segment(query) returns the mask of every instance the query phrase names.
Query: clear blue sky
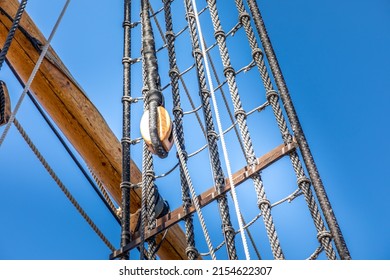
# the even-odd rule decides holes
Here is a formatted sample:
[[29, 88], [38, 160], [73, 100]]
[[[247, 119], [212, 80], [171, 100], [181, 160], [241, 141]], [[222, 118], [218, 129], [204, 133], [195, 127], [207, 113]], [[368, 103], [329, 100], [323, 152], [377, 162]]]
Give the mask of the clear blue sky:
[[[331, 202], [353, 259], [390, 259], [390, 226], [388, 220], [390, 212], [386, 204], [390, 193], [389, 159], [390, 153], [386, 142], [389, 138], [387, 119], [390, 82], [390, 4], [385, 0], [363, 1], [334, 1], [275, 0], [258, 2], [295, 105]], [[23, 141], [14, 127], [0, 149], [0, 259], [107, 259], [110, 252], [73, 208]], [[89, 1], [72, 1], [52, 45], [104, 117], [115, 134], [120, 138], [122, 121], [122, 32], [123, 1]], [[87, 212], [115, 246], [119, 244], [120, 229], [38, 114], [26, 98], [17, 117], [60, 177]], [[287, 258], [306, 258], [316, 247], [313, 228], [301, 196], [295, 202], [274, 209], [276, 226]], [[248, 120], [256, 146], [257, 157], [281, 143], [269, 108], [264, 112]], [[263, 177], [268, 195], [272, 203], [295, 190], [295, 183], [288, 160], [284, 160], [274, 168], [264, 171]], [[65, 1], [38, 0], [29, 2], [26, 10], [47, 37]], [[247, 50], [245, 35], [242, 29], [235, 37], [227, 39], [232, 52], [233, 66], [238, 69], [250, 62], [250, 53], [241, 50]], [[175, 179], [165, 178], [157, 185], [174, 210], [180, 203], [180, 191]], [[240, 203], [248, 221], [257, 213], [250, 185], [239, 188]], [[212, 221], [217, 212], [215, 205], [204, 210], [215, 247], [221, 241], [220, 226]], [[3, 67], [0, 77], [7, 83], [14, 106], [22, 90], [7, 68]], [[237, 13], [232, 3], [221, 6], [221, 14], [227, 15], [222, 27], [227, 31], [237, 22]], [[205, 167], [195, 160], [191, 168], [198, 193], [211, 186], [210, 182], [195, 173]], [[260, 220], [252, 231], [258, 238], [263, 258], [271, 258]], [[244, 107], [249, 110], [265, 101], [263, 90], [259, 88], [259, 94], [243, 97]], [[194, 140], [199, 133], [195, 131], [187, 141], [188, 151], [192, 152], [203, 144], [204, 140]], [[243, 167], [242, 158], [233, 152], [233, 171]], [[170, 165], [156, 159], [157, 174], [166, 171]], [[206, 251], [200, 228], [196, 224], [200, 251]], [[138, 137], [138, 116], [134, 116], [132, 137]], [[134, 55], [139, 54], [140, 44], [135, 38], [133, 44]], [[172, 109], [170, 90], [166, 90], [167, 108]], [[184, 26], [184, 14], [174, 28], [176, 32]], [[245, 84], [244, 78], [240, 85], [249, 92], [254, 89], [252, 84]], [[134, 96], [139, 96], [141, 85], [136, 83], [133, 87]], [[258, 78], [257, 69], [252, 69], [246, 76]], [[161, 1], [151, 1], [155, 11], [162, 6]], [[134, 159], [140, 163], [140, 152], [134, 150]], [[135, 80], [140, 77], [138, 64], [133, 75]], [[201, 17], [208, 23], [210, 14], [206, 13]], [[159, 56], [159, 61], [164, 64], [164, 50]], [[164, 85], [168, 80], [165, 72], [161, 77]], [[236, 225], [233, 205], [231, 205], [232, 219]], [[138, 0], [136, 6], [133, 15], [138, 16]], [[204, 7], [204, 1], [198, 1], [198, 8]], [[163, 14], [158, 17], [164, 29]], [[175, 1], [175, 7], [182, 6], [182, 1]], [[243, 250], [239, 249], [239, 258], [244, 258]], [[184, 70], [187, 61], [179, 61]], [[212, 42], [205, 27], [208, 43]], [[231, 132], [226, 138], [233, 140]], [[207, 158], [207, 154], [201, 154], [200, 158]], [[161, 47], [161, 38], [156, 44]], [[224, 128], [229, 125], [224, 119]], [[171, 176], [179, 175], [176, 170]], [[239, 234], [236, 239], [240, 246]], [[213, 54], [219, 53], [215, 47]]]

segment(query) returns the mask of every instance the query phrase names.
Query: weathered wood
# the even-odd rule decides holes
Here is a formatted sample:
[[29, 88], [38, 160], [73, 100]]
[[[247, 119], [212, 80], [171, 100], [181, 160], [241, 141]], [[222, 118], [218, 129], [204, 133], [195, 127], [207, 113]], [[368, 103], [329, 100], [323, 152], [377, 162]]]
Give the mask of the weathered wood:
[[[77, 83], [66, 74], [67, 70], [53, 49], [50, 48], [47, 55], [50, 59], [45, 58], [31, 86], [31, 90], [37, 100], [56, 123], [64, 134], [84, 159], [91, 169], [106, 187], [108, 191], [116, 202], [120, 205], [121, 197], [120, 185], [121, 179], [121, 147], [120, 143], [111, 130], [104, 119], [82, 90], [78, 87]], [[40, 54], [26, 35], [18, 30], [8, 52], [7, 58], [21, 79], [26, 82]], [[185, 235], [179, 226], [174, 226], [168, 233], [166, 239], [163, 243], [158, 254], [161, 259], [186, 259], [185, 248]], [[6, 15], [14, 16], [20, 3], [16, 0], [0, 0], [0, 6], [6, 13], [0, 13], [0, 46], [4, 43], [12, 22]], [[47, 41], [28, 15], [25, 12], [21, 20], [21, 25], [28, 33], [32, 37], [43, 43]], [[131, 183], [137, 183], [141, 181], [141, 174], [137, 166], [132, 161], [131, 166]], [[131, 191], [131, 212], [135, 212], [140, 206], [140, 193]]]
[[[238, 186], [255, 174], [264, 169], [281, 158], [287, 155], [292, 151], [296, 149], [297, 145], [294, 138], [293, 142], [287, 145], [283, 144], [280, 145], [261, 157], [257, 159], [256, 164], [252, 167], [247, 166], [236, 172], [232, 176], [234, 185]], [[195, 212], [196, 210], [194, 206], [190, 206], [186, 211], [182, 206], [178, 208], [157, 220], [156, 226], [157, 227], [150, 231], [145, 230], [145, 238], [151, 237], [167, 229]], [[226, 193], [231, 190], [231, 185], [229, 179], [225, 179], [225, 187], [218, 192], [213, 187], [198, 196], [198, 199], [200, 207], [204, 207]], [[128, 244], [125, 249], [129, 250], [139, 245], [141, 241], [140, 234], [136, 232], [131, 243]], [[116, 251], [111, 256], [111, 258], [117, 258], [124, 252], [120, 251]]]

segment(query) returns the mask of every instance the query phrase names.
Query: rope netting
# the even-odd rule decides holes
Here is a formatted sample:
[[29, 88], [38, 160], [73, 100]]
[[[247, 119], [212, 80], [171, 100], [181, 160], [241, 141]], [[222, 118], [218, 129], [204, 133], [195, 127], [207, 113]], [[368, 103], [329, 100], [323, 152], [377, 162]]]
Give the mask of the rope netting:
[[[142, 241], [137, 246], [141, 259], [156, 259], [169, 228], [164, 229], [163, 238], [145, 236], [157, 226], [157, 220], [171, 210], [182, 207], [185, 214], [194, 206], [194, 214], [186, 215], [180, 222], [186, 237], [186, 254], [188, 259], [283, 259], [288, 258], [315, 259], [320, 258], [337, 259], [330, 232], [306, 172], [298, 146], [272, 78], [251, 14], [253, 12], [243, 0], [218, 2], [214, 0], [154, 1], [143, 0], [135, 1], [126, 0], [124, 27], [125, 36], [124, 57], [123, 131], [122, 146], [123, 154], [122, 197], [122, 210], [117, 210], [98, 178], [92, 174], [109, 209], [122, 220], [121, 247], [125, 247], [132, 239], [130, 228], [130, 213], [124, 210], [130, 208], [130, 189], [141, 188], [142, 197], [138, 231]], [[168, 154], [159, 138], [150, 145], [140, 135], [141, 115], [150, 110], [149, 125], [151, 137], [157, 123], [152, 114], [158, 106], [164, 106], [172, 118], [172, 139], [174, 146]], [[28, 137], [14, 115], [8, 125], [14, 123], [35, 153], [69, 199], [107, 246], [114, 252], [114, 247], [96, 226], [66, 189]], [[130, 183], [130, 158], [142, 167], [142, 181], [137, 184]], [[212, 187], [217, 197], [206, 204], [197, 197]], [[269, 152], [282, 144], [282, 155], [267, 164]], [[121, 255], [124, 260], [129, 257], [126, 253]], [[266, 158], [260, 164], [260, 155]], [[236, 173], [244, 167], [246, 172]], [[237, 179], [237, 173], [245, 179]], [[283, 147], [290, 147], [286, 153]]]
[[[133, 137], [131, 149], [132, 158], [137, 162], [143, 162], [143, 180], [142, 185], [144, 205], [142, 224], [146, 231], [154, 229], [156, 218], [154, 212], [156, 200], [153, 192], [159, 192], [169, 203], [171, 211], [181, 205], [185, 210], [193, 204], [196, 209], [197, 215], [186, 216], [183, 225], [186, 236], [188, 259], [196, 259], [199, 255], [203, 257], [230, 259], [247, 258], [264, 258], [285, 259], [285, 253], [282, 249], [283, 239], [279, 237], [279, 233], [290, 242], [289, 229], [282, 223], [287, 217], [278, 208], [294, 213], [297, 224], [301, 214], [306, 220], [309, 215], [312, 219], [311, 225], [300, 229], [311, 247], [302, 250], [301, 258], [316, 259], [325, 251], [324, 258], [335, 259], [336, 255], [331, 241], [332, 237], [327, 229], [299, 156], [298, 150], [294, 149], [285, 157], [261, 172], [256, 172], [237, 189], [237, 196], [223, 194], [214, 201], [201, 209], [195, 197], [213, 186], [217, 193], [225, 187], [231, 170], [236, 171], [245, 166], [252, 169], [257, 163], [257, 156], [264, 154], [281, 143], [288, 145], [295, 141], [284, 115], [278, 92], [274, 89], [259, 40], [252, 26], [250, 11], [242, 0], [230, 1], [217, 4], [215, 0], [197, 1], [199, 11], [194, 6], [195, 2], [190, 0], [183, 1], [161, 1], [141, 1], [143, 6], [132, 0], [133, 16], [136, 20], [131, 23], [132, 50], [131, 69], [132, 75], [131, 92], [143, 94], [132, 98], [131, 132]], [[148, 110], [148, 59], [141, 39], [145, 23], [152, 31], [155, 57], [158, 62], [158, 86], [164, 98], [164, 107], [173, 115], [175, 147], [164, 160], [153, 156], [145, 144], [137, 134], [144, 109]], [[156, 258], [156, 241], [152, 238], [147, 240], [145, 252], [150, 260]], [[296, 201], [298, 210], [291, 210], [289, 203]], [[139, 101], [146, 101], [142, 108]], [[222, 145], [226, 140], [226, 150]], [[250, 244], [250, 254], [246, 247]], [[231, 193], [236, 190], [233, 184]], [[249, 206], [249, 200], [255, 207]], [[243, 238], [236, 238], [241, 233]]]

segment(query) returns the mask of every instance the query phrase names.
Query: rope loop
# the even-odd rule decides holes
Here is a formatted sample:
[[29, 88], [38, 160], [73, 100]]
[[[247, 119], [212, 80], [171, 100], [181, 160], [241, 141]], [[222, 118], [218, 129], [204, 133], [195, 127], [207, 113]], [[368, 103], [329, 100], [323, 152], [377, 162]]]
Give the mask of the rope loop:
[[[188, 153], [184, 150], [182, 151], [183, 157], [185, 162], [187, 162], [188, 158]], [[176, 155], [179, 160], [180, 158], [180, 156], [178, 152]]]
[[175, 40], [176, 37], [173, 31], [167, 31], [165, 35], [165, 36], [168, 40], [168, 37], [171, 37], [172, 40]]
[[219, 36], [220, 37], [224, 40], [226, 39], [226, 35], [224, 31], [220, 29], [218, 30], [216, 30], [214, 34], [215, 39], [218, 40]]
[[243, 26], [244, 19], [247, 18], [245, 19], [250, 20], [250, 16], [245, 10], [243, 13], [242, 11], [239, 15], [239, 21]]
[[265, 199], [262, 199], [258, 201], [258, 207], [261, 211], [262, 205], [268, 205], [268, 208], [271, 208], [271, 204], [269, 200]]
[[272, 90], [268, 90], [266, 93], [266, 97], [268, 101], [268, 102], [272, 103], [271, 102], [272, 97], [276, 98], [276, 102], [279, 98], [279, 96], [277, 92], [278, 91]]
[[235, 111], [234, 115], [236, 119], [238, 119], [240, 115], [241, 117], [242, 115], [243, 119], [246, 119], [247, 115], [244, 109], [239, 109]]
[[206, 89], [202, 89], [201, 92], [203, 97], [205, 98], [209, 98], [211, 95], [210, 91]]
[[328, 238], [330, 241], [333, 237], [332, 234], [328, 231], [322, 231], [318, 233], [317, 236], [317, 240], [321, 243], [322, 243], [324, 238]]
[[175, 106], [173, 109], [173, 114], [177, 117], [182, 118], [184, 114], [183, 111], [183, 109], [179, 106]]
[[255, 61], [257, 56], [263, 57], [263, 52], [260, 48], [256, 48], [254, 49], [253, 49], [252, 53], [252, 57]]
[[214, 130], [210, 130], [207, 132], [207, 136], [210, 142], [211, 141], [216, 141], [214, 140], [218, 139], [218, 135]]
[[129, 21], [123, 21], [122, 27], [124, 28], [127, 27], [132, 28], [132, 23]]
[[232, 74], [232, 76], [236, 76], [234, 75], [236, 74], [234, 68], [232, 66], [228, 66], [224, 68], [223, 72], [225, 77], [228, 77], [229, 74]]
[[195, 14], [191, 11], [187, 11], [186, 16], [185, 17], [188, 22], [190, 18], [195, 19]]
[[168, 73], [170, 77], [170, 78], [174, 79], [173, 78], [181, 76], [180, 75], [180, 73], [178, 69], [177, 68], [174, 68], [170, 69]]
[[155, 172], [154, 171], [149, 169], [150, 170], [146, 170], [145, 172], [145, 176], [149, 177], [153, 177], [154, 180], [155, 178]]
[[185, 251], [187, 255], [187, 256], [191, 254], [192, 252], [195, 256], [195, 259], [198, 258], [199, 254], [198, 250], [194, 247], [192, 246], [188, 246]]
[[310, 185], [311, 183], [311, 181], [305, 176], [301, 176], [303, 177], [298, 178], [297, 183], [300, 188], [301, 184], [306, 183]]
[[203, 58], [203, 54], [201, 50], [198, 48], [197, 48], [193, 50], [193, 57], [197, 58], [198, 55], [200, 57], [198, 58]]

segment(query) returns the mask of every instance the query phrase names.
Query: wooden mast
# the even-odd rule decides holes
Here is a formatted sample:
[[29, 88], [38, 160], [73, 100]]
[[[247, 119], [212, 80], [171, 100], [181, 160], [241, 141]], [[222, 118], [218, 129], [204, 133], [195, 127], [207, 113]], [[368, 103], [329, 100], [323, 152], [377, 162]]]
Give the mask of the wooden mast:
[[[31, 90], [38, 102], [42, 105], [64, 134], [84, 159], [90, 168], [103, 183], [116, 202], [120, 205], [121, 197], [120, 185], [121, 179], [121, 147], [120, 143], [96, 108], [67, 72], [65, 66], [52, 48], [50, 48], [47, 57], [43, 62], [31, 86]], [[39, 56], [39, 52], [34, 46], [28, 36], [18, 30], [8, 52], [7, 58], [21, 79], [26, 82]], [[186, 245], [184, 233], [178, 225], [174, 225], [169, 230], [158, 254], [161, 259], [187, 259], [185, 252]], [[0, 0], [0, 6], [6, 13], [0, 13], [0, 46], [4, 43], [12, 22], [6, 15], [14, 16], [19, 5], [18, 0]], [[28, 15], [24, 13], [20, 24], [31, 37], [42, 43], [46, 41], [42, 34]], [[140, 207], [141, 197], [140, 192], [131, 191], [131, 212], [133, 213]], [[141, 174], [139, 168], [131, 161], [131, 182], [136, 184], [141, 181]]]

